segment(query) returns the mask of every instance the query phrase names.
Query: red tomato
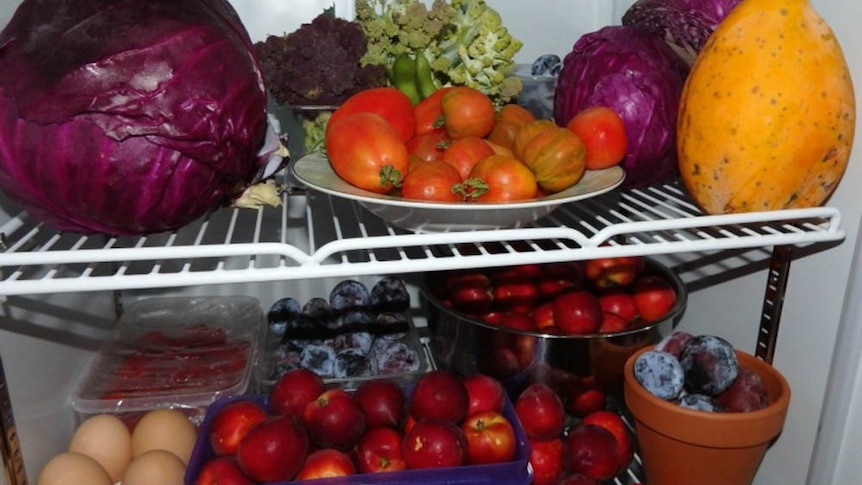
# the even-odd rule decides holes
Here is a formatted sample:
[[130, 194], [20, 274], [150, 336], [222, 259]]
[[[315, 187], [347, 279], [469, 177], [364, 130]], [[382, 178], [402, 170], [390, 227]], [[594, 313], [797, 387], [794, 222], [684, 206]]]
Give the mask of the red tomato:
[[567, 128], [579, 136], [586, 146], [587, 157], [586, 162], [586, 168], [591, 170], [602, 169], [618, 164], [625, 157], [627, 146], [626, 130], [622, 118], [612, 109], [605, 107], [590, 107], [579, 112], [567, 123]]
[[359, 92], [347, 99], [331, 116], [327, 127], [352, 114], [363, 112], [377, 114], [387, 121], [395, 130], [404, 144], [412, 138], [415, 132], [416, 122], [412, 102], [404, 93], [393, 87], [380, 87], [367, 89]]
[[410, 154], [423, 161], [441, 160], [443, 154], [451, 140], [444, 131], [435, 131], [416, 135], [412, 139], [407, 142], [406, 146]]
[[454, 167], [458, 172], [462, 179], [466, 179], [469, 175], [474, 165], [482, 159], [495, 153], [491, 146], [482, 139], [474, 136], [470, 136], [453, 140], [444, 150], [441, 157], [442, 161]]
[[482, 138], [489, 134], [494, 127], [496, 111], [489, 97], [476, 89], [464, 86], [457, 86], [448, 91], [442, 98], [441, 106], [445, 129], [451, 138], [456, 139], [471, 136]]
[[481, 160], [473, 168], [468, 179], [462, 184], [461, 191], [465, 193], [468, 199], [480, 202], [502, 202], [532, 199], [536, 196], [538, 185], [534, 174], [528, 167], [515, 158], [496, 155], [492, 155]]
[[441, 161], [417, 162], [404, 179], [401, 188], [402, 198], [414, 200], [455, 202], [463, 201], [462, 197], [454, 191], [453, 187], [461, 182], [461, 177], [453, 167]]
[[462, 426], [467, 443], [467, 465], [474, 465], [507, 462], [513, 459], [516, 451], [516, 440], [513, 427], [507, 418], [498, 412], [486, 411], [473, 414], [467, 417]]
[[381, 117], [372, 113], [355, 113], [335, 121], [331, 120], [327, 126], [326, 145], [327, 155], [336, 174], [349, 183], [357, 187], [377, 193], [387, 193], [400, 184], [403, 176], [408, 171], [409, 155], [397, 132]]
[[415, 135], [428, 133], [445, 131], [442, 121], [442, 106], [441, 102], [443, 97], [453, 86], [445, 86], [435, 91], [429, 96], [420, 101], [414, 108], [414, 114], [416, 121]]

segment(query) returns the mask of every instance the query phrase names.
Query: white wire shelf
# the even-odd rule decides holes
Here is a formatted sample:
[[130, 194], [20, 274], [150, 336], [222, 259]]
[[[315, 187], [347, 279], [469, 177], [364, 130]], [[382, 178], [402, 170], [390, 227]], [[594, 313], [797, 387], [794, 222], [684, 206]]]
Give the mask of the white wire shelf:
[[136, 237], [85, 236], [55, 231], [22, 213], [0, 226], [5, 250], [0, 255], [0, 295], [5, 295], [179, 287], [198, 285], [258, 282], [316, 278], [409, 273], [459, 268], [501, 266], [519, 263], [541, 263], [626, 255], [649, 255], [808, 244], [844, 239], [838, 210], [829, 207], [714, 216], [701, 213], [677, 183], [627, 191], [617, 191], [563, 206], [531, 227], [502, 230], [417, 234], [393, 227], [351, 201], [316, 193], [285, 195], [282, 208], [246, 209], [221, 209], [175, 232]]

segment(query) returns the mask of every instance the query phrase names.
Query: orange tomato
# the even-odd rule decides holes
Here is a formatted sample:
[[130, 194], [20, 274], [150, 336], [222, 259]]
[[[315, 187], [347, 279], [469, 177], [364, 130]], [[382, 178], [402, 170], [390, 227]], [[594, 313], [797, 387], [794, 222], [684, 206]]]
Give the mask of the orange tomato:
[[492, 130], [495, 120], [495, 110], [492, 102], [488, 96], [476, 89], [464, 86], [456, 86], [444, 94], [441, 103], [443, 118], [443, 125], [446, 131], [452, 139], [473, 136], [483, 138]]
[[500, 145], [511, 149], [514, 143], [514, 139], [519, 129], [525, 124], [535, 120], [534, 116], [531, 112], [519, 105], [515, 104], [506, 104], [499, 109], [496, 114], [494, 127], [487, 137], [487, 139]]
[[395, 129], [379, 115], [366, 112], [358, 112], [338, 119], [335, 123], [329, 122], [325, 140], [327, 154], [331, 165], [338, 176], [354, 186], [376, 193], [387, 193], [400, 183], [409, 166], [409, 154]]
[[469, 175], [474, 165], [482, 159], [486, 157], [494, 154], [494, 150], [483, 139], [471, 136], [454, 140], [444, 150], [441, 157], [442, 161], [454, 167], [459, 173], [462, 179], [466, 179]]
[[606, 107], [590, 107], [579, 112], [567, 123], [567, 128], [580, 137], [586, 146], [586, 168], [591, 170], [602, 169], [615, 165], [622, 161], [626, 154], [627, 146], [627, 139], [624, 121], [615, 111]]
[[461, 182], [461, 177], [455, 168], [441, 161], [432, 161], [415, 163], [402, 182], [401, 191], [402, 197], [406, 199], [430, 201], [461, 202], [463, 198], [452, 189]]
[[492, 155], [481, 160], [474, 166], [467, 180], [462, 183], [459, 189], [466, 196], [467, 200], [482, 202], [506, 202], [533, 199], [537, 194], [538, 186], [535, 176], [531, 170], [519, 160], [515, 158], [497, 155]]
[[348, 98], [332, 115], [327, 126], [334, 124], [340, 119], [359, 112], [364, 112], [377, 114], [390, 123], [404, 143], [411, 139], [415, 133], [416, 123], [412, 102], [404, 93], [393, 87], [381, 87], [367, 89], [359, 92]]
[[442, 98], [453, 86], [446, 86], [438, 89], [430, 95], [422, 100], [413, 108], [416, 122], [415, 135], [419, 135], [432, 132], [445, 131], [442, 121]]

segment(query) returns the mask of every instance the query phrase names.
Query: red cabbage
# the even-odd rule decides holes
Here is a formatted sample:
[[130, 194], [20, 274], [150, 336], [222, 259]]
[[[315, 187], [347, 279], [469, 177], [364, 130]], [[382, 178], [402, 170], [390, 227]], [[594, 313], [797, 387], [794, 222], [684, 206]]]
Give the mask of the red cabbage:
[[662, 38], [684, 58], [690, 65], [716, 27], [741, 0], [637, 0], [623, 15], [621, 24], [635, 26]]
[[32, 214], [57, 229], [84, 233], [143, 234], [175, 229], [194, 220], [226, 200], [252, 180], [265, 160], [257, 156], [267, 131], [265, 89], [249, 37], [237, 14], [227, 0], [24, 0], [0, 35], [0, 188]]
[[566, 55], [556, 85], [554, 106], [555, 122], [563, 127], [581, 110], [594, 106], [606, 106], [617, 112], [624, 121], [627, 137], [627, 152], [622, 164], [627, 176], [621, 187], [627, 188], [643, 186], [675, 178], [678, 174], [675, 146], [675, 129], [680, 95], [688, 69], [684, 62], [659, 38], [630, 26], [608, 26], [579, 38], [570, 53]]

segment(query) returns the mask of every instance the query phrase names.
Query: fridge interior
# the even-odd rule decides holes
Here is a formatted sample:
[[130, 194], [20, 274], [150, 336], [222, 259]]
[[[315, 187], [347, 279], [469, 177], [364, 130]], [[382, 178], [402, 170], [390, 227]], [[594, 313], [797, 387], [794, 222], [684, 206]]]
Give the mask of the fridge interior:
[[[423, 271], [469, 266], [489, 266], [630, 254], [657, 255], [677, 270], [689, 286], [689, 306], [681, 327], [691, 332], [720, 334], [745, 351], [758, 352], [758, 343], [766, 340], [759, 326], [771, 275], [768, 268], [773, 245], [794, 246], [773, 362], [789, 379], [793, 392], [790, 413], [782, 436], [766, 456], [755, 484], [802, 483], [843, 483], [837, 478], [854, 476], [859, 467], [852, 458], [854, 429], [860, 427], [852, 403], [858, 401], [858, 359], [852, 343], [858, 342], [857, 274], [854, 264], [862, 203], [854, 186], [862, 175], [857, 149], [838, 190], [824, 208], [777, 215], [773, 221], [757, 217], [704, 218], [673, 184], [630, 195], [620, 202], [618, 193], [563, 211], [541, 228], [467, 235], [454, 233], [417, 237], [386, 226], [356, 206], [318, 196], [310, 204], [301, 196], [287, 202], [285, 210], [227, 211], [170, 235], [119, 241], [103, 238], [53, 237], [19, 214], [13, 203], [2, 200], [4, 235], [17, 234], [9, 265], [27, 268], [5, 285], [0, 348], [28, 477], [34, 479], [43, 462], [64, 448], [75, 425], [68, 399], [78, 374], [112, 328], [119, 304], [139, 298], [168, 294], [252, 294], [265, 306], [286, 294], [305, 298], [323, 293], [336, 279], [393, 273], [404, 274], [408, 281]], [[565, 54], [579, 35], [617, 20], [631, 1], [542, 2], [541, 20], [531, 4], [509, 0], [489, 0], [525, 44], [518, 58], [525, 63], [543, 53]], [[317, 13], [319, 5], [304, 1], [302, 10], [280, 2], [233, 1], [255, 41], [268, 33], [288, 32]], [[848, 0], [814, 0], [814, 5], [835, 30], [847, 53], [861, 47], [860, 35], [850, 21], [862, 7]], [[556, 245], [525, 255], [497, 242], [526, 239], [552, 239]], [[479, 255], [464, 255], [450, 250], [458, 242], [480, 247]], [[17, 2], [0, 5], [0, 25], [9, 20]], [[852, 75], [859, 80], [862, 63], [848, 55]], [[336, 8], [350, 9], [350, 2], [336, 2]], [[31, 254], [29, 243], [45, 249]]]

